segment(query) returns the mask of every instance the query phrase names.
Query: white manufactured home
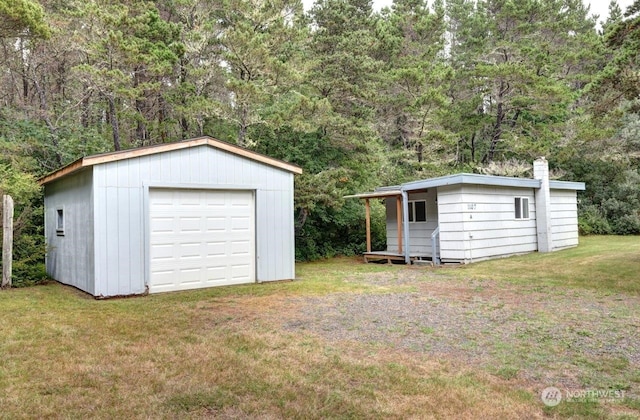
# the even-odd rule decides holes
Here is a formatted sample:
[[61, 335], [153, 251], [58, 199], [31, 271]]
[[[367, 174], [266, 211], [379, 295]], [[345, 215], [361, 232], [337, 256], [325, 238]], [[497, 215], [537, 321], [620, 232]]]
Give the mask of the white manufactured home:
[[[584, 183], [549, 180], [548, 162], [542, 157], [534, 162], [534, 179], [528, 179], [474, 174], [459, 174], [411, 182], [396, 186], [379, 188], [373, 192], [348, 196], [365, 199], [367, 235], [367, 251], [364, 255], [365, 261], [376, 260], [402, 260], [408, 263], [414, 260], [428, 259], [436, 263], [463, 263], [536, 251], [547, 252], [578, 246], [577, 191], [586, 189]], [[369, 199], [381, 199], [385, 201], [387, 244], [386, 250], [371, 251]]]
[[42, 178], [45, 197], [45, 232], [47, 247], [46, 264], [48, 275], [62, 283], [74, 286], [96, 297], [120, 296], [200, 288], [215, 286], [291, 279], [295, 278], [293, 175], [301, 173], [300, 167], [208, 137], [202, 137], [179, 142], [85, 157]]

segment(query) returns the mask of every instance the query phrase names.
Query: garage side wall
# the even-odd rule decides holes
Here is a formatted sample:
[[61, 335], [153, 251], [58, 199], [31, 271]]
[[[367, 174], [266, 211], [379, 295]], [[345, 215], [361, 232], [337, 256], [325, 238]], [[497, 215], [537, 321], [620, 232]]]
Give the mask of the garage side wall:
[[[45, 237], [47, 246], [46, 263], [47, 273], [54, 279], [62, 283], [74, 286], [88, 293], [94, 294], [94, 259], [93, 248], [94, 232], [93, 217], [92, 170], [88, 169], [73, 175], [66, 177], [45, 186]], [[62, 211], [63, 225], [63, 232], [58, 232], [58, 211]]]
[[146, 292], [147, 269], [146, 229], [148, 187], [227, 189], [255, 190], [256, 195], [256, 277], [258, 281], [293, 279], [295, 262], [293, 208], [293, 174], [283, 170], [204, 145], [197, 147], [167, 152], [102, 164], [94, 167], [95, 221], [96, 295], [109, 296], [137, 294]]
[[576, 190], [568, 190], [550, 189], [551, 207], [551, 221], [552, 243], [553, 250], [557, 250], [570, 247], [577, 246], [579, 241], [578, 235], [577, 199]]
[[[457, 185], [438, 188], [438, 211], [440, 230], [441, 259], [445, 262], [471, 262], [476, 260], [536, 251], [537, 245], [535, 202], [533, 190], [528, 188], [497, 187], [477, 185]], [[515, 220], [514, 197], [527, 197], [529, 201], [529, 218]]]

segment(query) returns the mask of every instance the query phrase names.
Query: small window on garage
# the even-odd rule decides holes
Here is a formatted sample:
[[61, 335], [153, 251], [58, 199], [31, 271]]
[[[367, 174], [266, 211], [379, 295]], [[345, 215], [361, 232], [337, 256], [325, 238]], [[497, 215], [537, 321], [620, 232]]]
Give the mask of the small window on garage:
[[57, 209], [56, 210], [56, 232], [57, 236], [64, 236], [65, 232], [65, 217], [64, 210], [63, 208], [59, 208]]
[[515, 219], [525, 220], [529, 219], [529, 197], [515, 197], [514, 203], [515, 207]]
[[417, 200], [415, 201], [409, 201], [408, 205], [409, 215], [409, 222], [426, 222], [426, 200]]

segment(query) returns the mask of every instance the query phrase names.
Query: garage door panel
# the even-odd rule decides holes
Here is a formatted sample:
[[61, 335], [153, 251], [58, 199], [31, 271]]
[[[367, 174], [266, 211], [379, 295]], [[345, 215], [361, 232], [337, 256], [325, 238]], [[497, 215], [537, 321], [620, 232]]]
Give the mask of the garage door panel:
[[174, 250], [173, 244], [169, 243], [167, 244], [155, 244], [151, 249], [152, 260], [155, 261], [168, 260], [172, 260], [175, 258], [173, 248]]
[[226, 254], [226, 242], [207, 242], [206, 245], [206, 254], [208, 257], [219, 256], [225, 256]]
[[248, 256], [252, 253], [251, 245], [252, 245], [250, 241], [231, 241], [231, 254], [235, 256]]
[[217, 231], [225, 231], [227, 228], [226, 221], [226, 217], [222, 216], [208, 216], [205, 220], [205, 229], [210, 232]]
[[149, 289], [151, 293], [158, 292], [254, 282], [255, 278], [255, 222], [253, 196], [251, 191], [228, 191], [151, 189], [149, 194], [150, 200], [150, 280]]
[[231, 229], [234, 230], [246, 230], [250, 229], [251, 220], [249, 216], [245, 217], [232, 217], [231, 220]]

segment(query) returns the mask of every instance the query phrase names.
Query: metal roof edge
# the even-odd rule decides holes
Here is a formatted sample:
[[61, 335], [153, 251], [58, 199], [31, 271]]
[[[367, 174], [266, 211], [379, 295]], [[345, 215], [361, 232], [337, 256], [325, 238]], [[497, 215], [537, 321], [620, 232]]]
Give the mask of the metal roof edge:
[[574, 190], [578, 190], [582, 191], [586, 189], [586, 185], [584, 182], [566, 181], [560, 181], [552, 180], [548, 183], [550, 184], [550, 189]]
[[406, 191], [444, 186], [448, 185], [467, 184], [498, 186], [526, 188], [540, 188], [540, 180], [520, 178], [464, 173], [459, 174], [449, 175], [441, 177], [409, 182], [402, 184], [401, 188]]
[[[387, 186], [376, 188], [374, 193], [366, 193], [347, 196], [344, 198], [350, 198], [354, 197], [361, 198], [372, 198], [376, 196], [384, 196], [384, 192], [390, 192], [394, 195], [398, 194], [402, 191], [411, 191], [439, 187], [443, 186], [463, 184], [523, 188], [540, 188], [542, 182], [538, 179], [524, 178], [520, 178], [479, 174], [460, 173], [456, 174], [439, 177], [407, 182], [397, 186]], [[550, 189], [579, 190], [585, 190], [585, 183], [581, 182], [563, 181], [550, 180]]]

